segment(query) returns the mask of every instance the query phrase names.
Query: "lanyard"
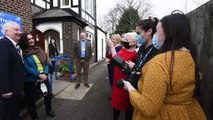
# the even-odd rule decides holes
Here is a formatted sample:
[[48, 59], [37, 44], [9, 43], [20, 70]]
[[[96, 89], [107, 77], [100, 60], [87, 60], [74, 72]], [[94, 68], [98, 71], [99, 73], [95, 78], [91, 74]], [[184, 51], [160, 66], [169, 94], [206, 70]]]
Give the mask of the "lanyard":
[[141, 68], [142, 64], [144, 63], [146, 58], [147, 58], [151, 51], [152, 51], [153, 47], [146, 53], [148, 54], [145, 54], [145, 55], [140, 63], [139, 62], [138, 68]]

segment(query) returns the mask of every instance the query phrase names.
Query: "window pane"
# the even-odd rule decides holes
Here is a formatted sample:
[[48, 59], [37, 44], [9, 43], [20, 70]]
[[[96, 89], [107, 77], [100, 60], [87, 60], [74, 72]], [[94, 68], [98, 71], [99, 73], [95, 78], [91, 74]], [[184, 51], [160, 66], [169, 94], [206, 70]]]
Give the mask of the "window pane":
[[69, 0], [63, 0], [62, 3], [63, 6], [69, 6]]

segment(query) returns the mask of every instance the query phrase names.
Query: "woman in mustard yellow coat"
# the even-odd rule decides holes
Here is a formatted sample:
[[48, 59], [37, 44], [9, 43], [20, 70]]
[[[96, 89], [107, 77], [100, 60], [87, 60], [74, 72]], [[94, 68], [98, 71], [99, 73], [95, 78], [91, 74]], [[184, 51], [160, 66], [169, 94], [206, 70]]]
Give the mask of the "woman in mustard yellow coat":
[[152, 40], [154, 46], [162, 52], [145, 64], [142, 70], [142, 75], [138, 83], [138, 90], [135, 89], [128, 81], [124, 81], [124, 87], [129, 93], [131, 103], [134, 107], [134, 111], [133, 120], [206, 120], [206, 117], [202, 109], [196, 99], [196, 97], [199, 93], [199, 74], [198, 70], [196, 66], [195, 57], [195, 48], [192, 43], [190, 39], [190, 26], [189, 21], [185, 15], [178, 13], [166, 16], [158, 23], [157, 27], [157, 31]]

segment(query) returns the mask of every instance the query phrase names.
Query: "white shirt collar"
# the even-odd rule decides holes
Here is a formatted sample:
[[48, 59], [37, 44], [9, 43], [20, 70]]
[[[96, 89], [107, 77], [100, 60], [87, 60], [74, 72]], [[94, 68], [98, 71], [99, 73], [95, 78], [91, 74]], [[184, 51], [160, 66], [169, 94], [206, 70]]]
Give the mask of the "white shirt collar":
[[17, 43], [9, 37], [8, 36], [4, 36], [6, 37], [12, 42], [15, 47], [16, 47]]

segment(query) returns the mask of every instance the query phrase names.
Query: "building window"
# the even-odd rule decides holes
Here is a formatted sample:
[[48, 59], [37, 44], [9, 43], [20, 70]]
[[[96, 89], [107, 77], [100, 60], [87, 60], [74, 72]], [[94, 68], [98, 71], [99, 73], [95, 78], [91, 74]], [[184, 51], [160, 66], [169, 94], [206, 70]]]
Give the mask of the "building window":
[[62, 0], [61, 4], [62, 2], [62, 5], [60, 6], [65, 7], [70, 7], [70, 0]]
[[85, 4], [85, 11], [87, 11], [90, 15], [94, 17], [94, 12], [93, 3], [94, 5], [93, 0], [86, 0], [84, 4]]
[[92, 40], [92, 38], [93, 34], [89, 32], [86, 33], [87, 37], [88, 40]]
[[64, 6], [68, 6], [69, 4], [69, 0], [62, 0], [62, 5]]

